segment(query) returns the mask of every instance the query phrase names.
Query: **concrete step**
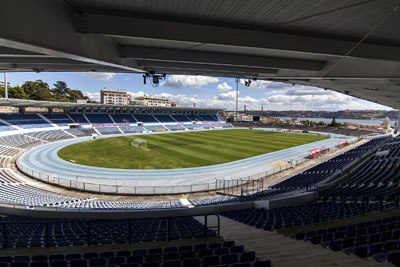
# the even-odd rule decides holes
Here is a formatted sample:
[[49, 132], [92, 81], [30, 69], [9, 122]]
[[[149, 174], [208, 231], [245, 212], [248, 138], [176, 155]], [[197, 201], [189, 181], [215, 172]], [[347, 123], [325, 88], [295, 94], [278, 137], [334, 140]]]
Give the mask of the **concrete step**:
[[[312, 243], [296, 240], [284, 235], [274, 232], [266, 231], [242, 224], [226, 218], [221, 217], [221, 234], [224, 239], [234, 240], [238, 244], [244, 245], [246, 250], [254, 250], [258, 258], [271, 260], [274, 267], [300, 267], [341, 266], [345, 267], [372, 266], [382, 266], [382, 264], [377, 262], [371, 258], [363, 259], [353, 255], [348, 255], [342, 252], [335, 252], [329, 249], [326, 249], [319, 245], [313, 245]], [[390, 264], [384, 264], [384, 266], [394, 266]]]

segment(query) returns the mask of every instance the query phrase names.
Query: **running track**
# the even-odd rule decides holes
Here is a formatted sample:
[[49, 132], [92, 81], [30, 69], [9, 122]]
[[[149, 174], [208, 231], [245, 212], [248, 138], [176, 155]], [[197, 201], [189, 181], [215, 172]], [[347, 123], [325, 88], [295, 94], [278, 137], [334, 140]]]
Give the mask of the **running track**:
[[[76, 181], [97, 184], [116, 186], [150, 186], [148, 187], [193, 185], [198, 184], [215, 183], [216, 179], [235, 179], [244, 178], [253, 175], [272, 170], [272, 163], [279, 161], [284, 161], [301, 159], [307, 156], [310, 149], [324, 147], [334, 147], [342, 140], [356, 140], [347, 136], [331, 134], [331, 138], [324, 140], [278, 151], [240, 160], [216, 165], [200, 167], [179, 169], [143, 170], [117, 169], [96, 167], [81, 165], [66, 161], [57, 156], [57, 151], [66, 146], [91, 139], [93, 137], [83, 137], [64, 140], [38, 146], [26, 152], [19, 157], [17, 161], [19, 167], [23, 166], [24, 169], [28, 169], [27, 173], [35, 172], [75, 182]], [[107, 135], [100, 138], [108, 138], [121, 135]], [[153, 134], [169, 134], [167, 133], [150, 133]]]

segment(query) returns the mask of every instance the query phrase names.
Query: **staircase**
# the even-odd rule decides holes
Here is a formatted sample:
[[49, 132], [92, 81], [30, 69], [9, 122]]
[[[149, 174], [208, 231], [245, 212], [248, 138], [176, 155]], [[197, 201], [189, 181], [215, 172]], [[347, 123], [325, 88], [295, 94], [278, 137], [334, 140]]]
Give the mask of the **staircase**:
[[[254, 227], [248, 226], [223, 217], [221, 217], [221, 236], [226, 240], [235, 240], [236, 243], [244, 245], [247, 250], [254, 250], [259, 258], [265, 260], [272, 260], [272, 267], [300, 267], [341, 266], [346, 267], [350, 266], [354, 267], [359, 266], [383, 266], [372, 258], [362, 259], [353, 255], [347, 255], [342, 252], [335, 252], [329, 249], [326, 249], [318, 245], [314, 245], [310, 243], [296, 240], [286, 236], [273, 232], [261, 230]], [[385, 266], [393, 266], [390, 264], [385, 264]], [[211, 216], [208, 220], [212, 220]], [[210, 222], [210, 224], [215, 222]]]

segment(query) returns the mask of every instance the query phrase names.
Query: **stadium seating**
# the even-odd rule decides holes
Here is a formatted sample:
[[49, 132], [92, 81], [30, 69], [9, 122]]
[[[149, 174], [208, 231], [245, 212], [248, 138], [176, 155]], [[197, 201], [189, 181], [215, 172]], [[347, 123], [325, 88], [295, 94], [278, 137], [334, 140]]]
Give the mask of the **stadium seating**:
[[133, 133], [142, 132], [146, 130], [141, 126], [120, 126], [119, 128], [125, 133]]
[[363, 202], [316, 202], [308, 204], [296, 206], [291, 206], [282, 208], [268, 209], [247, 209], [222, 213], [222, 215], [245, 224], [266, 230], [271, 230], [317, 223], [341, 219], [354, 216], [375, 212], [383, 209], [393, 207], [395, 203]]
[[[221, 213], [228, 218], [264, 230], [277, 230], [344, 219], [376, 212], [394, 207], [399, 201], [400, 189], [400, 138], [377, 138], [274, 185], [266, 190], [241, 196], [219, 195], [188, 197], [189, 204], [207, 209], [212, 205], [231, 204], [263, 198], [267, 198], [311, 190], [315, 190], [314, 186], [322, 185], [315, 191], [320, 200], [296, 206], [268, 209], [246, 209]], [[90, 135], [95, 129], [102, 134], [121, 133], [120, 129], [128, 134], [141, 131], [201, 129], [231, 127], [226, 123], [222, 123], [217, 115], [183, 115], [119, 114], [71, 113], [72, 120], [66, 113], [54, 114], [41, 114], [58, 126], [66, 126], [77, 121], [82, 124], [111, 124], [106, 126], [70, 129], [56, 127], [50, 131], [35, 131], [0, 137], [0, 190], [0, 202], [18, 205], [34, 210], [38, 207], [55, 208], [62, 210], [85, 212], [168, 210], [173, 209], [182, 211], [190, 206], [184, 201], [175, 199], [150, 201], [130, 200], [106, 200], [93, 197], [79, 197], [55, 193], [28, 184], [9, 168], [11, 159], [25, 148], [45, 142], [66, 139], [76, 136]], [[186, 218], [95, 221], [78, 220], [74, 221], [47, 221], [41, 219], [14, 217], [2, 217], [1, 221], [0, 246], [13, 248], [28, 247], [53, 247], [89, 245], [120, 244], [192, 239], [206, 235], [213, 237], [217, 233], [190, 217]], [[179, 247], [169, 248], [167, 253], [164, 249], [141, 252], [121, 251], [29, 256], [0, 257], [0, 266], [133, 266], [154, 266], [179, 267], [219, 265], [233, 267], [248, 267], [271, 266], [271, 261], [258, 261], [254, 253], [232, 243], [221, 243], [210, 248], [206, 243], [204, 250], [192, 248], [182, 252]], [[372, 257], [381, 262], [400, 263], [400, 217], [388, 218], [315, 231], [296, 233], [294, 238], [361, 257]], [[3, 120], [25, 129], [47, 127], [53, 127], [36, 114], [29, 114], [7, 117]], [[363, 163], [343, 176], [332, 177], [363, 157]], [[114, 124], [137, 123], [144, 122], [146, 126], [109, 126]], [[0, 124], [6, 131], [13, 127]], [[199, 121], [195, 125], [190, 121]]]
[[95, 124], [114, 124], [110, 117], [108, 113], [107, 114], [97, 113], [85, 113], [86, 118], [88, 119], [90, 123]]
[[17, 154], [20, 150], [15, 148], [15, 147], [6, 146], [4, 145], [0, 145], [0, 155], [2, 156], [11, 157]]
[[[31, 207], [38, 206], [58, 206], [64, 203], [68, 203], [78, 201], [82, 201], [79, 199], [68, 197], [61, 196], [42, 190], [36, 188], [26, 184], [17, 183], [0, 184], [0, 202], [7, 203], [17, 204]], [[1, 173], [1, 177], [5, 177], [4, 173]]]
[[96, 130], [102, 134], [119, 134], [121, 133], [118, 128], [119, 127], [95, 127]]
[[203, 121], [202, 118], [199, 117], [199, 116], [192, 114], [188, 115], [185, 115], [192, 121]]
[[144, 128], [149, 131], [164, 130], [166, 130], [166, 128], [162, 125], [145, 125]]
[[218, 126], [215, 125], [217, 124], [211, 123], [213, 124], [209, 123], [198, 123], [197, 126], [202, 128], [205, 129], [212, 129]]
[[187, 239], [207, 236], [209, 237], [216, 236], [216, 232], [209, 228], [206, 229], [205, 226], [195, 219], [191, 217], [149, 219], [121, 220], [93, 220], [89, 221], [85, 220], [48, 220], [36, 218], [22, 217], [1, 217], [1, 223], [4, 231], [0, 231], [0, 247], [48, 247], [112, 244], [126, 244], [132, 242], [146, 242]]
[[15, 135], [12, 135], [0, 137], [0, 144], [6, 146], [14, 147], [23, 148], [42, 142], [40, 140], [30, 137], [26, 135], [18, 134]]
[[233, 127], [232, 124], [228, 123], [214, 123], [210, 125], [214, 128], [228, 128]]
[[0, 132], [6, 131], [17, 130], [17, 128], [13, 127], [2, 122], [0, 122]]
[[138, 122], [149, 123], [159, 123], [159, 121], [155, 119], [155, 117], [153, 115], [149, 114], [133, 114], [133, 115]]
[[87, 134], [87, 132], [85, 132], [77, 128], [69, 128], [71, 129], [66, 129], [65, 131], [73, 135], [78, 137], [81, 136], [86, 136]]
[[83, 199], [72, 197], [62, 196], [49, 191], [37, 188], [27, 184], [15, 177], [6, 169], [0, 171], [0, 202], [15, 204], [31, 207], [39, 206], [56, 207], [71, 209], [87, 209], [108, 210], [112, 209], [116, 210], [120, 209], [124, 210], [131, 209], [139, 210], [160, 209], [182, 208], [184, 207], [181, 202], [176, 200], [166, 201], [104, 201], [87, 198]]
[[[153, 125], [147, 130], [152, 131], [156, 129], [165, 129], [164, 126], [171, 130], [182, 130], [186, 129], [177, 123], [189, 123], [193, 121], [205, 122], [197, 125], [188, 125], [187, 129], [205, 129], [231, 127], [232, 125], [225, 123], [216, 115], [185, 115], [177, 114], [173, 115], [165, 114], [137, 114], [123, 113], [119, 114], [107, 113], [81, 113], [73, 112], [71, 113], [60, 113], [22, 114], [14, 113], [10, 114], [0, 113], [0, 119], [9, 123], [9, 125], [0, 121], [0, 132], [5, 131], [19, 130], [16, 127], [27, 129], [36, 129], [46, 127], [61, 127], [65, 130], [65, 128], [72, 124], [79, 124], [85, 126], [92, 124], [96, 125], [101, 124], [107, 124], [100, 127], [110, 127], [116, 124], [131, 124], [141, 122], [146, 124], [150, 123], [159, 125]], [[121, 133], [117, 128], [101, 128], [97, 131], [103, 134]], [[123, 128], [122, 131], [127, 133], [134, 132], [139, 132], [137, 128]], [[91, 134], [89, 133], [80, 133], [76, 132], [75, 136], [81, 136]], [[48, 121], [44, 120], [41, 116], [44, 116]], [[125, 125], [121, 127], [130, 127]]]
[[192, 130], [201, 129], [203, 128], [197, 124], [185, 124], [185, 127]]
[[115, 123], [137, 123], [136, 119], [130, 114], [126, 113], [122, 113], [124, 114], [110, 114], [110, 115], [113, 119]]
[[197, 118], [198, 116], [201, 120], [206, 121], [218, 121], [218, 118], [216, 116], [210, 115], [198, 115]]
[[26, 114], [10, 113], [12, 114], [4, 113], [0, 113], [0, 119], [4, 120], [13, 125], [26, 129], [34, 128], [53, 127], [36, 114]]
[[112, 209], [114, 210], [123, 209], [121, 210], [130, 209], [140, 210], [159, 209], [183, 208], [184, 207], [180, 201], [137, 201], [112, 201], [90, 200], [84, 200], [86, 201], [72, 202], [61, 204], [59, 204], [59, 207], [67, 208], [90, 209], [95, 209], [108, 210]]
[[164, 126], [170, 130], [174, 131], [175, 130], [185, 130], [186, 128], [184, 126], [180, 125], [166, 125]]
[[69, 116], [73, 119], [75, 123], [80, 123], [78, 124], [85, 125], [90, 124], [82, 113], [69, 113]]
[[177, 121], [173, 119], [170, 115], [162, 115], [158, 114], [153, 116], [161, 123], [176, 123]]
[[72, 124], [74, 123], [69, 116], [65, 113], [44, 113], [42, 115], [54, 123], [60, 126], [67, 126], [68, 124]]
[[[2, 193], [2, 201], [17, 204], [34, 207], [35, 206], [51, 206], [72, 209], [155, 209], [179, 208], [183, 207], [181, 202], [177, 201], [151, 202], [134, 202], [112, 201], [104, 201], [88, 199], [79, 199], [61, 196], [58, 196], [50, 192], [34, 188], [21, 182], [14, 184], [6, 184], [0, 189]], [[193, 198], [189, 199], [190, 203], [196, 206], [201, 206], [228, 203], [232, 203], [245, 200], [252, 200], [256, 197], [262, 197], [293, 191], [300, 187], [307, 187], [313, 179], [318, 179], [322, 180], [318, 174], [326, 175], [333, 172], [359, 155], [370, 151], [387, 139], [376, 139], [366, 144], [322, 164], [301, 174], [306, 175], [311, 179], [299, 179], [295, 176], [285, 181], [274, 186], [266, 192], [258, 193], [254, 196], [237, 197], [233, 196], [217, 196]], [[30, 132], [24, 135], [16, 135], [0, 137], [0, 150], [5, 156], [14, 155], [20, 151], [20, 149], [40, 143], [43, 140], [50, 141], [62, 139], [71, 138], [72, 136], [61, 130]], [[65, 130], [77, 136], [89, 135], [91, 128], [87, 130], [81, 129], [73, 129]], [[102, 133], [120, 133], [117, 127], [97, 127], [96, 129]], [[133, 132], [142, 131], [144, 128], [139, 126], [120, 127], [125, 132]], [[101, 114], [98, 116], [92, 116], [93, 121], [100, 122], [104, 122], [111, 118], [106, 114]], [[166, 129], [161, 125], [144, 126], [145, 129], [153, 131], [159, 129]], [[170, 130], [180, 130], [184, 128], [179, 125], [168, 125]], [[396, 141], [389, 146], [397, 151]], [[128, 114], [121, 116], [117, 116], [120, 120]], [[188, 126], [195, 126], [197, 124], [188, 124]], [[81, 116], [84, 118], [82, 114], [73, 114]], [[299, 185], [298, 182], [304, 183]]]
[[240, 197], [225, 195], [221, 195], [219, 196], [212, 196], [206, 197], [190, 198], [189, 201], [195, 206], [202, 206], [220, 204], [229, 203], [238, 202], [240, 201]]
[[39, 139], [49, 141], [63, 140], [64, 139], [72, 138], [72, 136], [68, 134], [63, 131], [59, 130], [50, 130], [52, 131], [47, 131], [33, 132], [25, 134], [25, 135]]
[[171, 115], [171, 116], [175, 121], [184, 123], [185, 122], [192, 122], [191, 118], [190, 120], [186, 115]]
[[57, 254], [24, 256], [6, 256], [0, 257], [0, 264], [10, 264], [13, 266], [32, 266], [36, 267], [47, 266], [69, 266], [73, 267], [80, 266], [111, 266], [136, 267], [140, 266], [149, 267], [157, 267], [161, 266], [170, 267], [174, 266], [179, 267], [222, 266], [243, 267], [271, 267], [271, 260], [258, 260], [255, 252], [245, 250], [244, 246], [236, 244], [234, 241], [226, 241], [222, 242], [202, 243], [193, 244], [189, 243], [178, 246], [173, 246], [145, 248], [139, 248], [127, 250], [107, 251], [96, 251], [81, 253]]
[[399, 157], [400, 143], [400, 138], [396, 138], [382, 147], [381, 146], [380, 151], [387, 151], [387, 155], [375, 155], [361, 165], [349, 175], [348, 179], [343, 180], [327, 189], [319, 190], [318, 194], [323, 199], [365, 199], [378, 200], [384, 197], [393, 200], [400, 192], [400, 161]]
[[8, 173], [10, 172], [6, 169], [1, 169], [0, 172], [0, 183], [3, 184], [9, 183], [7, 184], [14, 183], [19, 183], [21, 182], [12, 175], [14, 174]]
[[[347, 219], [354, 216], [371, 214], [394, 207], [399, 203], [400, 187], [400, 138], [377, 138], [276, 184], [265, 190], [241, 196], [228, 195], [188, 196], [188, 202], [177, 198], [147, 201], [135, 200], [108, 200], [101, 197], [83, 197], [52, 192], [27, 183], [10, 168], [13, 157], [26, 148], [42, 143], [88, 135], [96, 130], [102, 134], [121, 133], [120, 128], [123, 132], [130, 133], [143, 131], [201, 129], [231, 127], [229, 123], [223, 123], [217, 115], [118, 114], [74, 113], [45, 113], [43, 114], [1, 114], [0, 119], [24, 129], [51, 127], [55, 130], [35, 130], [13, 135], [0, 137], [0, 203], [19, 205], [28, 210], [56, 208], [63, 211], [95, 212], [126, 211], [173, 210], [180, 212], [193, 206], [209, 210], [211, 205], [230, 204], [298, 193], [313, 189], [318, 200], [296, 206], [267, 209], [246, 209], [221, 213], [225, 217], [260, 229], [269, 231]], [[78, 246], [151, 242], [192, 239], [206, 235], [212, 237], [218, 234], [191, 217], [101, 221], [78, 220], [74, 221], [37, 219], [20, 217], [1, 217], [0, 246], [14, 248]], [[128, 250], [46, 255], [0, 257], [0, 266], [146, 266], [178, 267], [201, 266], [258, 267], [271, 266], [271, 261], [258, 261], [253, 251], [245, 251], [243, 247], [230, 242], [213, 244], [185, 245], [183, 249], [179, 247], [160, 248], [137, 251]], [[400, 217], [387, 218], [293, 234], [294, 238], [334, 250], [363, 257], [372, 257], [380, 262], [391, 262], [400, 266]], [[105, 126], [68, 129], [56, 127], [76, 123], [84, 124], [110, 124]], [[362, 164], [339, 176], [332, 177], [346, 168], [363, 158]], [[0, 132], [18, 129], [0, 121]], [[144, 122], [144, 126], [126, 126], [137, 122]], [[41, 116], [56, 124], [54, 127], [45, 120]], [[116, 123], [124, 126], [110, 126]]]
[[325, 180], [340, 172], [348, 165], [354, 161], [361, 158], [366, 154], [376, 149], [390, 138], [386, 137], [384, 138], [380, 138], [374, 139], [354, 149], [348, 151], [313, 167], [303, 172], [289, 178], [279, 183], [272, 186], [268, 189], [257, 193], [257, 197], [269, 197], [294, 191], [301, 189], [310, 189]]
[[352, 254], [359, 256], [360, 258], [373, 257], [381, 262], [392, 262], [398, 265], [397, 257], [394, 257], [390, 254], [397, 252], [400, 248], [400, 217], [392, 217], [374, 220], [370, 220], [353, 224], [325, 229], [318, 229], [318, 231], [313, 231], [293, 234], [292, 237], [301, 240], [317, 245], [322, 245], [323, 247], [331, 249], [335, 251], [343, 250], [345, 253]]

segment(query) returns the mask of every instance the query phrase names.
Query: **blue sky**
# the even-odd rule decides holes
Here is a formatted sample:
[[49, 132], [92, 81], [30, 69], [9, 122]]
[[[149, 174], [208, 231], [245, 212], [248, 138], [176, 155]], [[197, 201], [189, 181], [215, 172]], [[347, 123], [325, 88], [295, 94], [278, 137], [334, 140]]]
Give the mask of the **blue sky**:
[[[92, 73], [35, 73], [9, 73], [7, 77], [12, 86], [23, 83], [28, 80], [35, 80], [40, 79], [46, 82], [51, 86], [57, 81], [65, 81], [70, 88], [81, 90], [84, 94], [95, 100], [99, 99], [99, 91], [104, 88], [111, 89], [121, 89], [130, 92], [133, 96], [142, 95], [163, 96], [177, 102], [178, 106], [190, 107], [196, 102], [196, 107], [209, 107], [229, 109], [234, 109], [235, 105], [236, 87], [235, 80], [231, 78], [199, 76], [170, 75], [155, 88], [149, 83], [144, 86], [142, 75], [136, 74]], [[239, 109], [246, 105], [248, 109], [259, 109], [263, 106], [265, 110], [327, 110], [331, 111], [347, 109], [391, 109], [388, 107], [380, 105], [335, 92], [313, 87], [266, 81], [253, 81], [250, 87], [245, 87], [242, 79], [239, 85]]]

